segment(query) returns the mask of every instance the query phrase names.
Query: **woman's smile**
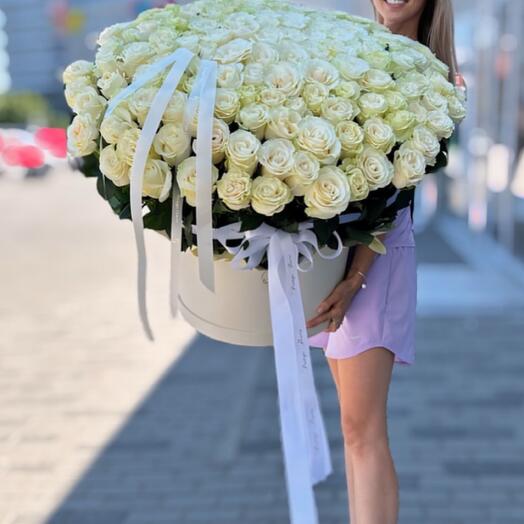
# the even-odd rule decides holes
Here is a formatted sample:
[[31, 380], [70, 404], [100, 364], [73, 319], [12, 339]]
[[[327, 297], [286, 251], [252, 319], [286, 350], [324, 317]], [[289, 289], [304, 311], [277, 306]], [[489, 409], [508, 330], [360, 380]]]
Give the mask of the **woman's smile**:
[[383, 0], [384, 3], [391, 9], [402, 9], [405, 5], [409, 3], [409, 0]]

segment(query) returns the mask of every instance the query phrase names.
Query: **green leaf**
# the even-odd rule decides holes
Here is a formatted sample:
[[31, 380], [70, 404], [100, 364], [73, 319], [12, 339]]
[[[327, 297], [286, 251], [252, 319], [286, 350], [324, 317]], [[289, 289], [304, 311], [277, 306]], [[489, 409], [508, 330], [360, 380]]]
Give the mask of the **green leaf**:
[[99, 167], [99, 160], [97, 155], [93, 153], [93, 154], [81, 158], [79, 167], [79, 171], [86, 177], [95, 177], [101, 175]]
[[217, 198], [213, 206], [213, 214], [219, 215], [222, 214], [230, 213], [233, 211], [228, 208], [225, 205], [219, 198]]
[[386, 248], [382, 241], [376, 237], [374, 237], [372, 241], [368, 245], [369, 248], [375, 252], [379, 254], [384, 255], [386, 254]]
[[195, 212], [193, 207], [190, 207], [188, 211], [183, 214], [183, 222], [184, 236], [187, 247], [189, 248], [193, 246], [193, 239], [192, 226], [194, 219]]
[[342, 225], [341, 228], [344, 232], [344, 238], [351, 240], [357, 241], [359, 243], [367, 245], [371, 244], [375, 238], [369, 231], [360, 230], [355, 227], [351, 225]]
[[241, 226], [239, 231], [242, 232], [255, 229], [261, 225], [264, 221], [264, 217], [256, 213], [249, 213], [240, 217]]

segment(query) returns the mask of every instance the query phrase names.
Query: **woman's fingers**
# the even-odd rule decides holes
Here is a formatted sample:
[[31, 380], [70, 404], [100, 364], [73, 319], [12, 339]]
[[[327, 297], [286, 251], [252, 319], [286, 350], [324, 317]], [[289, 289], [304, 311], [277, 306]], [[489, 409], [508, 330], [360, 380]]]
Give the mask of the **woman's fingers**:
[[311, 319], [307, 322], [307, 328], [311, 328], [316, 326], [326, 321], [331, 319], [331, 313], [329, 310], [328, 312], [322, 313]]
[[328, 297], [321, 302], [317, 308], [317, 313], [323, 313], [329, 310], [333, 305], [336, 299], [335, 294], [332, 292]]

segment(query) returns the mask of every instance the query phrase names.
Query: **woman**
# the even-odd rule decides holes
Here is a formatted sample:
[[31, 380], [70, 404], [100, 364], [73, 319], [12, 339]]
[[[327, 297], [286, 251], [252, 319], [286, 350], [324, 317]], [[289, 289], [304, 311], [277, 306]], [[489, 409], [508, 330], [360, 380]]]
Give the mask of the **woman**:
[[[417, 284], [413, 227], [411, 209], [407, 207], [398, 212], [395, 222], [395, 228], [381, 236], [388, 254], [378, 256], [366, 246], [351, 248], [347, 276], [317, 308], [318, 315], [308, 321], [308, 327], [313, 327], [323, 322], [330, 322], [327, 330], [309, 338], [310, 345], [323, 347], [336, 385], [340, 406], [341, 429], [343, 433], [351, 524], [395, 524], [398, 520], [398, 481], [389, 447], [386, 422], [388, 389], [394, 363], [406, 365], [414, 364], [414, 338]], [[419, 41], [431, 48], [435, 55], [450, 66], [450, 79], [455, 79], [456, 67], [453, 32], [453, 16], [451, 0], [372, 0], [376, 19], [392, 31]]]

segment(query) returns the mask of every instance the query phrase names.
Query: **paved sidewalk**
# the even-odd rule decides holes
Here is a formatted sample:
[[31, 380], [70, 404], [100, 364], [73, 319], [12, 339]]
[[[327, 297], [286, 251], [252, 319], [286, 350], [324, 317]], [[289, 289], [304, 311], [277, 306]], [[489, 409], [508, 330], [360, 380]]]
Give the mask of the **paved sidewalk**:
[[[0, 325], [3, 335], [0, 345], [0, 524], [286, 524], [288, 515], [279, 432], [276, 382], [272, 350], [226, 346], [199, 335], [182, 322], [172, 322], [167, 316], [166, 276], [167, 260], [163, 241], [150, 234], [152, 258], [150, 303], [159, 340], [153, 347], [143, 340], [137, 321], [134, 291], [134, 254], [129, 224], [116, 223], [85, 180], [57, 175], [40, 186], [0, 186], [0, 205], [12, 219], [10, 228], [0, 228], [0, 241], [10, 256], [0, 258]], [[395, 367], [389, 402], [389, 434], [401, 486], [401, 524], [521, 524], [524, 520], [524, 353], [522, 349], [524, 308], [520, 268], [488, 244], [479, 266], [462, 246], [465, 236], [478, 257], [482, 243], [449, 218], [418, 238], [420, 302], [415, 366]], [[348, 524], [347, 505], [336, 394], [325, 359], [319, 349], [312, 351], [317, 385], [329, 434], [335, 473], [315, 488], [322, 524]], [[477, 300], [473, 305], [462, 296], [475, 289]], [[33, 220], [24, 219], [29, 209]]]

